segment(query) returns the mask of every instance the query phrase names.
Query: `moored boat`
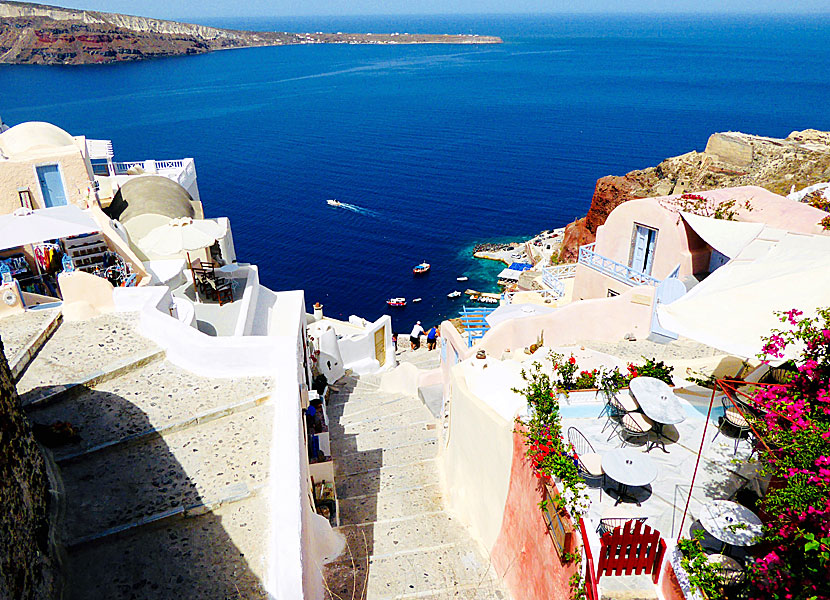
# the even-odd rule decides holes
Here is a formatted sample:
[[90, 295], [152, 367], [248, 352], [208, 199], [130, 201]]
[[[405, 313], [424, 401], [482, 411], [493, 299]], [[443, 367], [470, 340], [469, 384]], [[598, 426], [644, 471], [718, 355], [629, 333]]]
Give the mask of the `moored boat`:
[[460, 297], [462, 295], [460, 291], [456, 290], [451, 292], [447, 295], [448, 298], [453, 299]]
[[464, 282], [468, 281], [469, 278], [466, 276], [459, 276], [461, 277], [457, 277], [457, 281], [460, 282]]
[[422, 300], [422, 298], [418, 297], [419, 298], [415, 298], [411, 301], [414, 303], [421, 302]]
[[402, 297], [394, 297], [396, 298], [391, 298], [386, 301], [387, 305], [395, 307], [402, 307], [406, 305], [406, 299]]
[[417, 275], [426, 273], [430, 270], [431, 266], [430, 264], [424, 261], [413, 268], [413, 274]]

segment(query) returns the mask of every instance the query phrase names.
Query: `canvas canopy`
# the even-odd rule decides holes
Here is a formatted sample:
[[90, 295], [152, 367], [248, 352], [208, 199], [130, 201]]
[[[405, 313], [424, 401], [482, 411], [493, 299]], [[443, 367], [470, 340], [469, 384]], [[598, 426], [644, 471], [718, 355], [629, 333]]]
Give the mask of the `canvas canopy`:
[[91, 217], [78, 207], [73, 205], [66, 205], [34, 210], [21, 208], [10, 214], [0, 215], [0, 251], [21, 246], [39, 243], [47, 240], [58, 239], [101, 231], [99, 227]]
[[521, 275], [522, 271], [519, 271], [508, 268], [504, 268], [498, 275], [498, 279], [518, 281]]
[[528, 303], [510, 304], [503, 305], [497, 308], [485, 317], [488, 324], [492, 327], [501, 322], [509, 319], [522, 318], [543, 314], [547, 314], [556, 310], [554, 307]]
[[[675, 302], [658, 306], [657, 313], [661, 325], [674, 332], [744, 358], [754, 358], [763, 346], [762, 338], [772, 330], [784, 327], [775, 315], [774, 311], [786, 311], [794, 308], [803, 311], [808, 316], [813, 316], [818, 308], [830, 305], [830, 237], [785, 233], [775, 242], [765, 232], [751, 242], [732, 260], [717, 270]], [[790, 354], [786, 358], [791, 358], [798, 349], [790, 347]]]
[[681, 212], [682, 219], [710, 246], [729, 258], [733, 258], [754, 239], [759, 235], [764, 228], [764, 224], [725, 220], [700, 216], [685, 212]]

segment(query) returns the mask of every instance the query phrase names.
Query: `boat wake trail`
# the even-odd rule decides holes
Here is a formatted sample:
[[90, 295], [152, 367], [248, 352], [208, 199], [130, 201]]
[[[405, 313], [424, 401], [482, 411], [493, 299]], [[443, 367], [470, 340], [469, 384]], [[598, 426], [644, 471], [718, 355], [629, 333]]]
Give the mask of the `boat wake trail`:
[[349, 210], [362, 215], [376, 218], [381, 215], [376, 211], [348, 203], [342, 203], [337, 207]]

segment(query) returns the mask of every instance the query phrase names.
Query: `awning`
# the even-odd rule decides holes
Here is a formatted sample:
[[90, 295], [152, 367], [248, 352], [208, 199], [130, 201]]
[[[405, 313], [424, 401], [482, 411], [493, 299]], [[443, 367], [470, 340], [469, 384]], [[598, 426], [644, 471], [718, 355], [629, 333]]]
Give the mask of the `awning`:
[[522, 318], [550, 313], [556, 310], [554, 307], [528, 303], [522, 303], [520, 304], [510, 304], [502, 305], [486, 316], [487, 323], [492, 327], [503, 321], [518, 318]]
[[733, 258], [754, 239], [758, 236], [765, 227], [763, 223], [753, 223], [710, 218], [696, 215], [681, 211], [682, 218], [708, 245], [729, 258]]
[[534, 265], [527, 263], [517, 262], [513, 262], [507, 267], [511, 270], [518, 271], [523, 271], [532, 269]]
[[66, 205], [35, 210], [18, 209], [12, 214], [0, 215], [0, 250], [38, 243], [47, 240], [56, 239], [97, 232], [101, 229], [94, 220], [77, 206], [71, 205]]
[[[766, 234], [751, 242], [733, 259], [710, 275], [684, 296], [672, 303], [658, 306], [657, 310], [660, 323], [666, 329], [741, 357], [752, 358], [759, 353], [763, 344], [762, 338], [769, 335], [771, 330], [785, 328], [773, 311], [786, 311], [794, 308], [804, 312], [806, 316], [814, 316], [818, 307], [830, 306], [830, 237], [786, 233], [777, 241], [766, 239]], [[792, 357], [798, 350], [790, 347], [787, 358]]]
[[501, 280], [503, 279], [507, 280], [511, 280], [518, 281], [519, 278], [522, 272], [508, 268], [505, 268], [499, 273], [497, 278]]

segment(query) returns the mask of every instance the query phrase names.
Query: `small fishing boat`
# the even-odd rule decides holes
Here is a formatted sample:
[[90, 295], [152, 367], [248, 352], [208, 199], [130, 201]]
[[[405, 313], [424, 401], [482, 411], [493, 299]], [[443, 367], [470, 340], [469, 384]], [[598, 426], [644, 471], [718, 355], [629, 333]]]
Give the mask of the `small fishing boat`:
[[453, 299], [460, 297], [462, 295], [460, 291], [456, 290], [451, 292], [447, 295], [448, 298]]
[[460, 282], [465, 282], [469, 280], [470, 279], [466, 276], [459, 276], [461, 277], [457, 277], [457, 281]]
[[431, 266], [430, 264], [424, 261], [413, 268], [413, 274], [417, 275], [426, 273], [430, 270]]
[[386, 301], [387, 305], [394, 307], [402, 307], [406, 305], [406, 299], [402, 297], [394, 297], [396, 298], [391, 298]]
[[339, 207], [343, 204], [335, 199], [329, 199], [326, 201], [328, 205], [336, 207]]
[[414, 303], [421, 302], [422, 300], [422, 298], [418, 297], [419, 298], [415, 298], [411, 301]]

